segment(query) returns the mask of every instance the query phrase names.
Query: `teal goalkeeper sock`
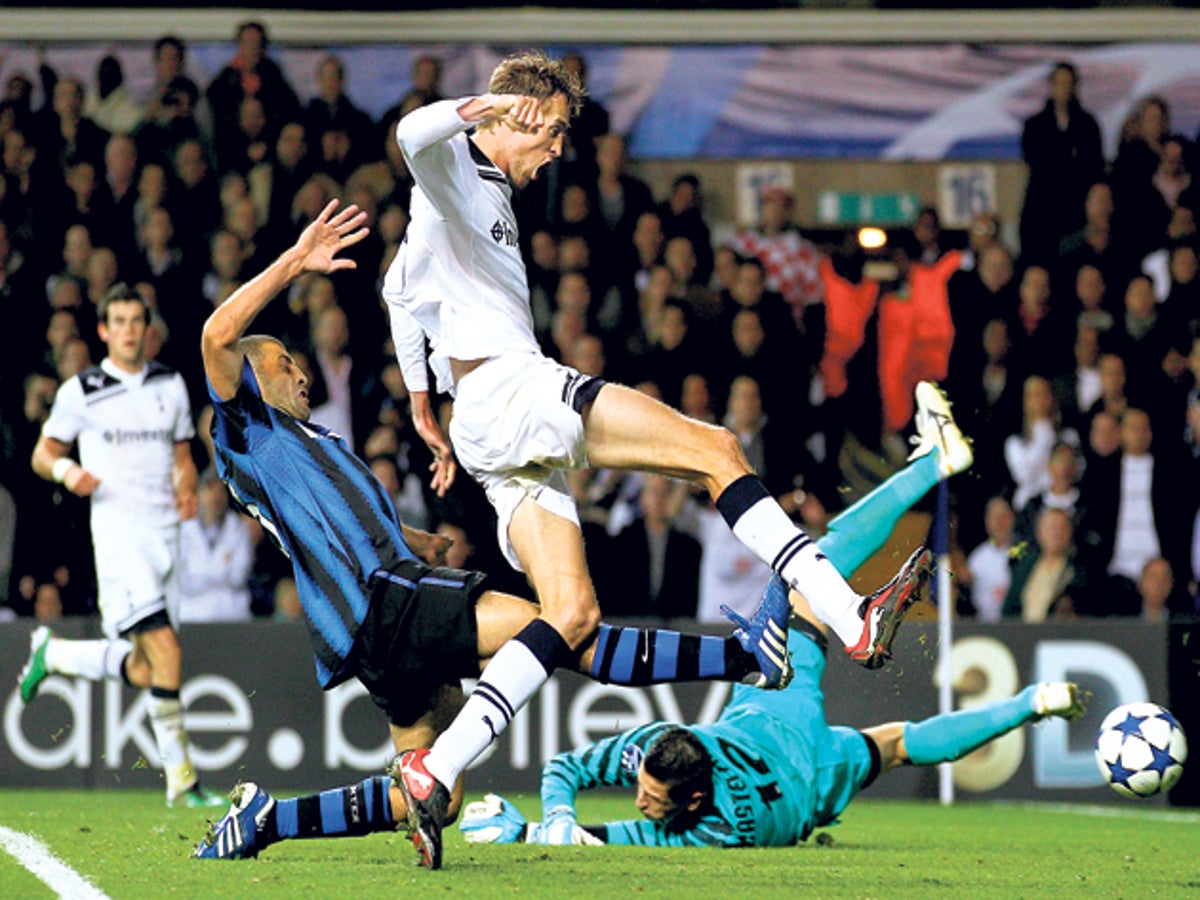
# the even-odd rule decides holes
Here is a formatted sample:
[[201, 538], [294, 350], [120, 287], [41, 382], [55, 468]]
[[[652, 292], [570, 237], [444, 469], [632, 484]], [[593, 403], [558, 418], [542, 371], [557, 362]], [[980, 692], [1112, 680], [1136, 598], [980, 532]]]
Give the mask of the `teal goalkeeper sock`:
[[958, 711], [929, 718], [916, 723], [910, 722], [904, 724], [904, 741], [909, 759], [916, 765], [930, 765], [957, 760], [986, 743], [1009, 732], [1035, 717], [1033, 700], [1037, 685], [1030, 685], [1012, 698], [975, 709]]
[[848, 577], [885, 544], [902, 515], [939, 482], [937, 451], [929, 453], [910, 464], [830, 521], [827, 532], [817, 542], [817, 546], [843, 577]]

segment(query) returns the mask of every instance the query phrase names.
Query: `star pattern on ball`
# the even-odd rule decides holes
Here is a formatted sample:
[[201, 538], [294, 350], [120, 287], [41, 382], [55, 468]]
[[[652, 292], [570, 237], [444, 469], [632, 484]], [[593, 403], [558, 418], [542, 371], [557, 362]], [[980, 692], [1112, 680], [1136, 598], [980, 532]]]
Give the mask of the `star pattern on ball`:
[[1110, 778], [1113, 783], [1129, 787], [1129, 778], [1136, 774], [1138, 770], [1134, 769], [1129, 769], [1123, 766], [1119, 759], [1106, 763], [1110, 774]]
[[1145, 768], [1156, 771], [1163, 776], [1168, 768], [1179, 763], [1171, 755], [1168, 748], [1159, 748], [1151, 744], [1150, 747], [1153, 753], [1153, 761]]
[[1095, 759], [1103, 779], [1121, 794], [1148, 797], [1170, 790], [1179, 778], [1188, 755], [1185, 737], [1177, 721], [1168, 710], [1151, 702], [1131, 702], [1117, 707], [1106, 716], [1097, 734], [1095, 748]]
[[1136, 716], [1132, 714], [1127, 714], [1124, 720], [1115, 726], [1114, 730], [1118, 731], [1127, 737], [1132, 736], [1141, 737], [1141, 725], [1149, 717], [1141, 716]]

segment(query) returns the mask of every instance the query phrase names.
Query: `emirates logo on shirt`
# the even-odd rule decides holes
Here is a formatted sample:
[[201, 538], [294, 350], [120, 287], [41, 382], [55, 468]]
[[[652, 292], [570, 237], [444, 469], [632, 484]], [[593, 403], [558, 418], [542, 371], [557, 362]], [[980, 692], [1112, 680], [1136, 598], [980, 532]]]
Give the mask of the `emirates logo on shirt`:
[[490, 233], [497, 244], [503, 243], [510, 247], [516, 247], [518, 242], [516, 230], [501, 220], [497, 220], [490, 229]]

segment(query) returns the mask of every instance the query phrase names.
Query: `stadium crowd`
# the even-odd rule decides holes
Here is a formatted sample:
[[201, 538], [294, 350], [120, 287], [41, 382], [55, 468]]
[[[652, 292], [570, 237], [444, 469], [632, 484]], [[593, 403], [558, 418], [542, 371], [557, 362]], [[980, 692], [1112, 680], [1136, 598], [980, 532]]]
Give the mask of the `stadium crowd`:
[[[787, 511], [815, 531], [845, 504], [843, 465], [858, 451], [901, 464], [918, 380], [942, 381], [975, 448], [975, 467], [952, 482], [959, 611], [983, 619], [1195, 615], [1200, 552], [1195, 475], [1200, 464], [1200, 322], [1193, 142], [1171, 132], [1168, 99], [1147, 97], [1127, 124], [1114, 159], [1104, 158], [1097, 121], [1079, 104], [1076, 70], [1063, 63], [1049, 75], [1046, 107], [1025, 124], [1022, 146], [1030, 177], [1019, 229], [1022, 252], [1008, 246], [996, 215], [979, 215], [966, 234], [943, 233], [931, 208], [873, 252], [850, 241], [820, 245], [793, 225], [795, 196], [777, 187], [763, 192], [760, 222], [715, 242], [698, 177], [682, 171], [662, 198], [635, 175], [602, 104], [590, 98], [572, 127], [566, 154], [517, 198], [535, 325], [546, 352], [583, 372], [638, 386], [697, 418], [725, 424], [738, 436], [753, 467]], [[0, 610], [46, 620], [96, 611], [87, 502], [32, 474], [28, 460], [58, 386], [104, 356], [96, 331], [96, 306], [115, 283], [131, 284], [151, 302], [153, 355], [185, 376], [197, 420], [196, 465], [208, 468], [210, 408], [200, 358], [200, 327], [216, 305], [284, 249], [334, 196], [365, 209], [372, 234], [349, 252], [358, 267], [333, 278], [305, 277], [255, 327], [284, 337], [309, 374], [313, 419], [342, 434], [388, 488], [405, 523], [454, 537], [449, 565], [487, 570], [499, 589], [528, 592], [499, 556], [491, 509], [473, 480], [462, 476], [444, 498], [428, 490], [430, 453], [415, 432], [378, 287], [405, 233], [410, 180], [393, 135], [402, 114], [440, 97], [438, 59], [417, 59], [408, 92], [377, 122], [347, 98], [344, 64], [332, 54], [319, 61], [307, 104], [269, 56], [266, 29], [245, 22], [228, 65], [202, 89], [185, 74], [187, 47], [171, 36], [153, 45], [158, 90], [141, 106], [126, 92], [118, 59], [104, 57], [90, 86], [41, 66], [41, 105], [30, 76], [10, 76], [0, 99], [0, 298], [6, 319], [0, 345]], [[700, 499], [669, 479], [594, 470], [573, 474], [592, 573], [606, 615], [717, 618], [719, 603], [753, 609], [768, 574]], [[202, 477], [200, 516], [185, 525], [184, 621], [300, 616], [286, 562], [229, 504], [210, 475]], [[567, 59], [586, 80], [584, 58]]]

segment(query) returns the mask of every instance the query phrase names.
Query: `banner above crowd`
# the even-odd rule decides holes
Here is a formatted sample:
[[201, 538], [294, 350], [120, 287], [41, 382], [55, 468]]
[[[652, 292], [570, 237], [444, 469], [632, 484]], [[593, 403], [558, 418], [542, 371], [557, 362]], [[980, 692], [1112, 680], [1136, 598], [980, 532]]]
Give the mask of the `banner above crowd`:
[[[769, 45], [674, 46], [563, 45], [546, 47], [552, 54], [578, 49], [588, 62], [590, 92], [609, 110], [613, 129], [628, 135], [631, 155], [644, 159], [851, 158], [893, 160], [1019, 159], [1022, 121], [1044, 105], [1047, 72], [1055, 61], [1068, 59], [1081, 71], [1081, 101], [1101, 122], [1108, 156], [1114, 155], [1122, 125], [1143, 98], [1157, 93], [1170, 104], [1173, 129], [1193, 139], [1200, 127], [1200, 46], [1193, 43], [1113, 44], [1094, 46], [1004, 43], [1003, 44]], [[481, 92], [494, 63], [513, 48], [470, 44], [406, 45], [359, 44], [324, 48], [275, 45], [271, 50], [303, 100], [313, 94], [316, 64], [329, 52], [345, 62], [350, 98], [377, 118], [409, 87], [412, 62], [418, 55], [431, 54], [444, 61], [443, 94], [454, 97]], [[134, 96], [148, 93], [153, 78], [149, 43], [73, 44], [47, 47], [46, 58], [57, 71], [93, 85], [98, 60], [108, 52], [119, 57]], [[231, 42], [196, 42], [189, 45], [188, 73], [203, 87], [233, 55]], [[0, 42], [0, 80], [22, 70], [36, 81], [37, 57], [32, 45]]]

